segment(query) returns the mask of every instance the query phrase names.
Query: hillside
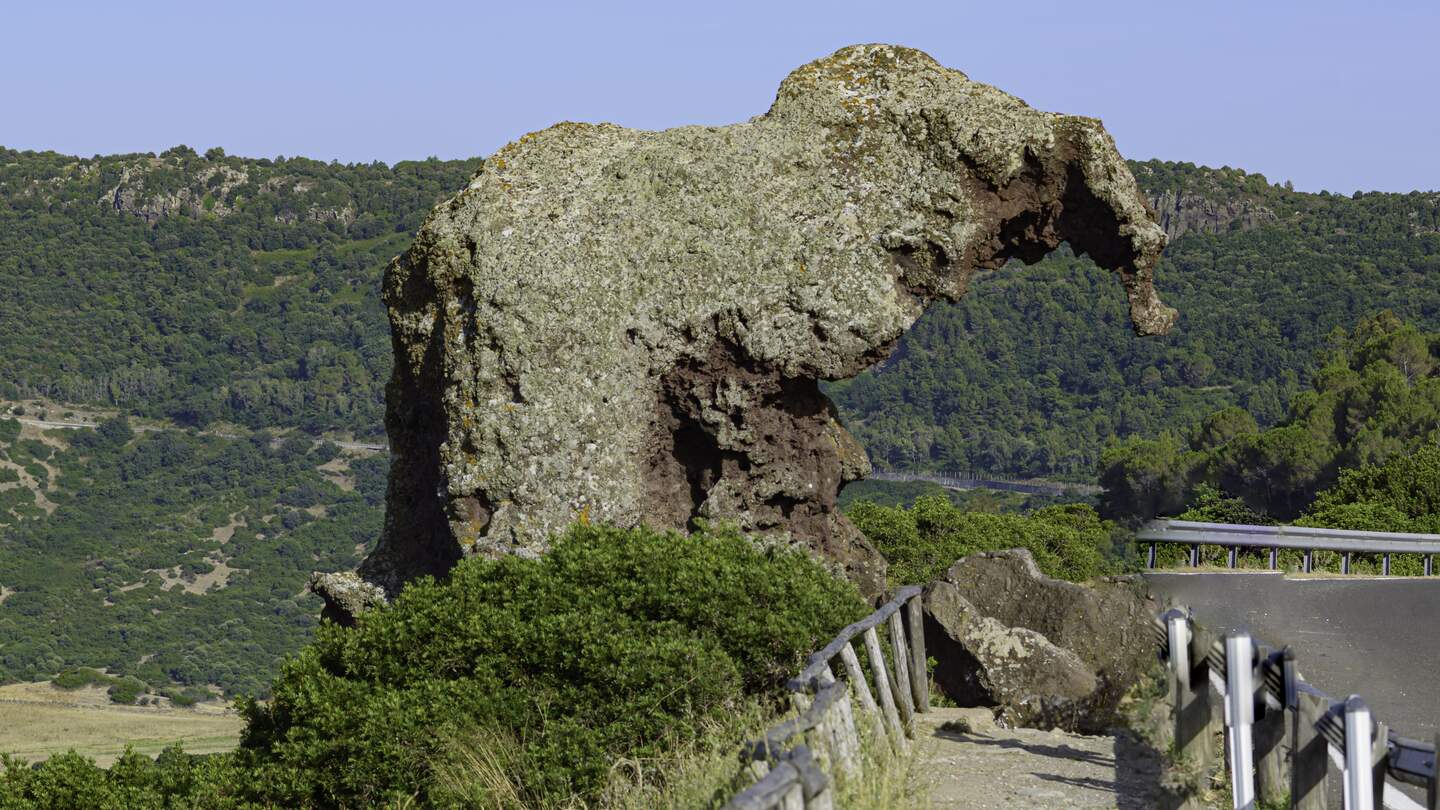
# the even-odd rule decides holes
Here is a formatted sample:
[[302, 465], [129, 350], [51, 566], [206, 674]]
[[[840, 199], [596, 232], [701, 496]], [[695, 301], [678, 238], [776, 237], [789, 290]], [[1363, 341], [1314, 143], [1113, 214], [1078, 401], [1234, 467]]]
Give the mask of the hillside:
[[84, 158], [0, 149], [0, 323], [0, 399], [41, 396], [63, 401], [101, 404], [202, 426], [217, 418], [254, 427], [297, 427], [379, 434], [390, 357], [388, 331], [378, 297], [378, 279], [385, 263], [404, 246], [432, 205], [463, 186], [479, 160], [338, 165], [298, 158], [244, 159], [177, 147], [160, 154]]
[[[383, 265], [403, 248], [432, 204], [463, 186], [480, 160], [337, 166], [299, 158], [246, 159], [176, 148], [162, 154], [88, 158], [0, 150], [0, 282], [9, 293], [0, 302], [0, 397], [40, 396], [109, 406], [202, 426], [216, 419], [246, 425], [379, 435], [390, 360], [388, 330], [377, 293]], [[882, 469], [963, 467], [1021, 475], [1093, 478], [1101, 451], [1111, 439], [1187, 427], [1220, 406], [1241, 405], [1266, 424], [1275, 422], [1335, 328], [1348, 330], [1364, 315], [1386, 308], [1426, 328], [1440, 316], [1440, 196], [1434, 193], [1340, 195], [1298, 193], [1243, 171], [1152, 161], [1130, 164], [1172, 240], [1159, 272], [1160, 288], [1182, 318], [1169, 337], [1136, 341], [1125, 324], [1124, 294], [1094, 263], [1059, 252], [1035, 266], [1008, 268], [978, 280], [961, 304], [935, 307], [907, 334], [891, 359], [856, 378], [829, 386], [849, 425]]]
[[100, 421], [98, 429], [46, 430], [0, 415], [0, 680], [42, 680], [72, 666], [106, 667], [114, 674], [138, 678], [156, 692], [169, 693], [219, 686], [228, 693], [263, 693], [280, 659], [312, 638], [320, 605], [304, 586], [311, 571], [352, 569], [380, 530], [387, 463], [383, 455], [347, 451], [296, 432], [282, 436], [263, 431], [234, 438], [177, 429], [133, 429], [127, 420], [113, 417]]
[[[216, 684], [234, 692], [261, 692], [280, 657], [311, 638], [319, 601], [302, 590], [309, 571], [351, 569], [380, 531], [384, 457], [343, 454], [313, 434], [378, 436], [391, 349], [377, 287], [384, 263], [404, 246], [432, 203], [464, 185], [479, 161], [340, 166], [301, 159], [252, 160], [178, 148], [162, 154], [92, 158], [0, 151], [0, 339], [0, 402], [40, 396], [153, 418], [189, 431], [0, 431], [0, 678], [43, 679], [71, 665], [105, 666], [161, 689]], [[1013, 474], [1092, 478], [1111, 438], [1181, 431], [1223, 406], [1240, 405], [1264, 425], [1276, 423], [1337, 327], [1346, 332], [1367, 313], [1386, 307], [1427, 330], [1440, 326], [1440, 198], [1433, 194], [1339, 196], [1296, 193], [1240, 171], [1151, 162], [1131, 165], [1173, 239], [1158, 281], [1182, 319], [1170, 337], [1138, 341], [1129, 331], [1121, 288], [1088, 261], [1060, 252], [1029, 268], [1009, 268], [979, 279], [962, 304], [935, 307], [904, 338], [892, 359], [830, 390], [878, 467], [969, 467]]]

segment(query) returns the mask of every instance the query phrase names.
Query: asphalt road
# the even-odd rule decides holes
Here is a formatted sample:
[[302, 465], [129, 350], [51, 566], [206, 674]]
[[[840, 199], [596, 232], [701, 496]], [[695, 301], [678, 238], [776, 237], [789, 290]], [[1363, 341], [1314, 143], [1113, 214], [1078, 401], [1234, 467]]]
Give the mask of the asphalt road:
[[1288, 644], [1296, 651], [1298, 670], [1307, 681], [1336, 699], [1361, 694], [1376, 715], [1402, 736], [1428, 742], [1440, 728], [1440, 577], [1427, 579], [1399, 578], [1290, 579], [1278, 574], [1252, 573], [1146, 574], [1156, 597], [1192, 608], [1197, 621], [1220, 631], [1248, 629], [1253, 636], [1277, 647]]

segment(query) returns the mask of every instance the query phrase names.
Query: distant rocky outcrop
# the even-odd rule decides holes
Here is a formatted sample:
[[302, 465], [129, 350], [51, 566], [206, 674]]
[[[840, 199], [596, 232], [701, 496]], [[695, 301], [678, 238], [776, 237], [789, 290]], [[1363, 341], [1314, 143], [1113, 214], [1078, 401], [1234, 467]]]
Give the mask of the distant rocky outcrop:
[[608, 125], [565, 123], [527, 135], [491, 156], [466, 189], [434, 211], [408, 252], [390, 265], [384, 285], [396, 358], [386, 418], [393, 456], [384, 535], [359, 572], [391, 593], [414, 575], [443, 573], [465, 554], [543, 554], [553, 533], [578, 520], [683, 529], [697, 520], [733, 521], [752, 533], [806, 546], [833, 558], [872, 595], [883, 587], [883, 561], [835, 507], [837, 490], [870, 469], [864, 452], [842, 427], [817, 382], [849, 377], [885, 356], [930, 303], [962, 297], [973, 274], [1018, 259], [1032, 263], [1064, 241], [1120, 275], [1138, 334], [1163, 334], [1176, 314], [1157, 299], [1151, 276], [1166, 239], [1099, 120], [1045, 113], [908, 48], [853, 46], [800, 68], [785, 79], [769, 112], [741, 124], [647, 132]]
[[1273, 211], [1248, 199], [1240, 198], [1217, 199], [1200, 194], [1183, 191], [1167, 190], [1150, 194], [1147, 200], [1155, 211], [1159, 222], [1170, 241], [1191, 233], [1221, 233], [1234, 229], [1247, 230], [1277, 221], [1278, 217]]
[[1139, 578], [1116, 577], [1085, 585], [1048, 578], [1038, 568], [1028, 550], [1018, 549], [973, 555], [957, 561], [941, 580], [926, 587], [927, 648], [938, 661], [935, 677], [942, 690], [962, 705], [994, 706], [1010, 722], [1025, 725], [1057, 725], [1074, 731], [1104, 731], [1113, 724], [1120, 699], [1154, 658], [1149, 623], [1157, 608]]

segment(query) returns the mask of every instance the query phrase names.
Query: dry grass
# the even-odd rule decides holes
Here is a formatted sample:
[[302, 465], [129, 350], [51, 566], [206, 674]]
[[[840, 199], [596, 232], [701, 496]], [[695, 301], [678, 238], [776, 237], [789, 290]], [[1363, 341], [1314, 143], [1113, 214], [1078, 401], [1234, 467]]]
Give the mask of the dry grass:
[[73, 749], [96, 760], [101, 767], [110, 765], [130, 744], [141, 754], [156, 755], [167, 745], [179, 741], [188, 753], [211, 753], [235, 748], [244, 722], [227, 708], [208, 703], [185, 709], [153, 707], [122, 706], [110, 703], [103, 686], [66, 691], [55, 688], [47, 682], [15, 684], [0, 687], [0, 750], [27, 761], [36, 761]]
[[625, 757], [615, 760], [601, 795], [589, 803], [577, 796], [566, 802], [542, 804], [524, 790], [522, 747], [510, 732], [479, 727], [451, 737], [444, 758], [432, 763], [439, 792], [437, 804], [489, 810], [527, 810], [544, 806], [578, 810], [589, 807], [611, 810], [694, 810], [698, 808], [720, 808], [736, 790], [744, 786], [738, 752], [742, 741], [759, 735], [777, 718], [758, 701], [750, 701], [715, 720], [707, 722], [694, 739], [677, 738], [661, 748], [668, 753], [654, 758]]

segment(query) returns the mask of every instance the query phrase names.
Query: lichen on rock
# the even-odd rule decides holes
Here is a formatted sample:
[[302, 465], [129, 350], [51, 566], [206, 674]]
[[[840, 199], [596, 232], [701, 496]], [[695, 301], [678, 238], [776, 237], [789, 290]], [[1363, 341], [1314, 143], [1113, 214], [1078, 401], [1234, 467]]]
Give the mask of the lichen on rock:
[[384, 536], [360, 574], [392, 592], [414, 575], [442, 573], [465, 554], [544, 553], [550, 536], [577, 520], [683, 529], [697, 520], [723, 521], [829, 555], [872, 594], [883, 587], [883, 561], [835, 507], [839, 487], [869, 472], [863, 451], [842, 426], [817, 381], [847, 378], [884, 357], [931, 301], [959, 299], [975, 272], [1038, 259], [1064, 241], [1121, 275], [1138, 334], [1164, 333], [1176, 315], [1156, 298], [1151, 276], [1165, 239], [1110, 138], [1098, 120], [1042, 112], [908, 48], [867, 44], [843, 49], [791, 73], [768, 113], [736, 125], [649, 131], [567, 122], [523, 137], [489, 157], [465, 190], [434, 210], [408, 252], [391, 263], [383, 283], [396, 356], [386, 415], [393, 457]]

